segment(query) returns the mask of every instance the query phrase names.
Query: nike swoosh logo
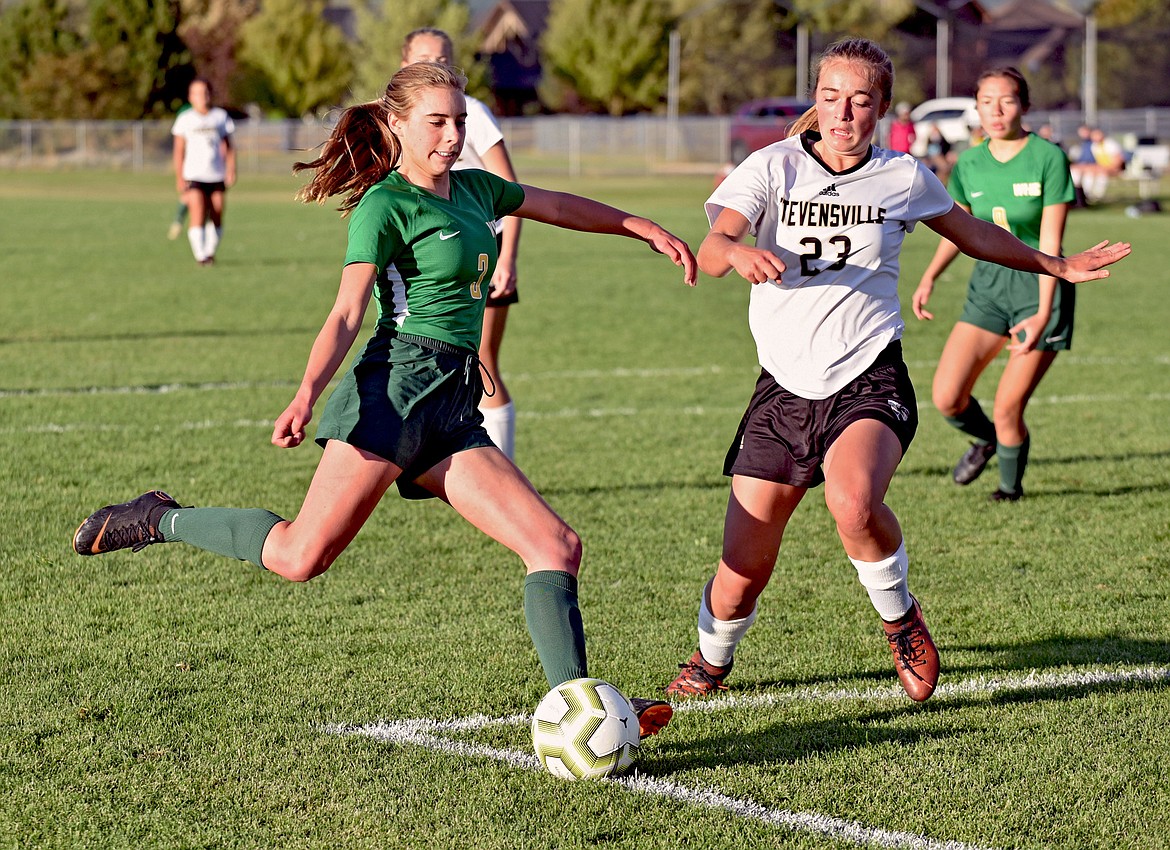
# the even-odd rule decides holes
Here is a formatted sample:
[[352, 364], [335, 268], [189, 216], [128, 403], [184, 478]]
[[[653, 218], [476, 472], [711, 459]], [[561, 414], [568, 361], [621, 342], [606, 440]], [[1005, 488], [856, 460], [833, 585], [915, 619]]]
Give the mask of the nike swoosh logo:
[[112, 512], [104, 522], [101, 529], [91, 545], [91, 554], [100, 554], [102, 551], [100, 547], [100, 544], [104, 536], [104, 533], [112, 517]]
[[976, 198], [980, 197], [984, 195], [984, 191], [981, 191], [977, 192], [972, 192], [971, 195], [972, 198]]
[[1062, 341], [1065, 339], [1065, 334], [1049, 337], [1045, 339], [1045, 343], [1052, 343]]
[[441, 241], [445, 241], [459, 235], [460, 231], [458, 231], [448, 234], [449, 233], [440, 232], [439, 237]]

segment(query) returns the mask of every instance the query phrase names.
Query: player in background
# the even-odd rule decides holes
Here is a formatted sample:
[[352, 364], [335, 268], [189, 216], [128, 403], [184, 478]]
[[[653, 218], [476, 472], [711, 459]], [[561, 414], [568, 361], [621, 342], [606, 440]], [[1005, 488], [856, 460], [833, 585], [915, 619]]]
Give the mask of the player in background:
[[[185, 192], [180, 189], [172, 221], [168, 229], [167, 236], [168, 240], [173, 241], [177, 240], [184, 230], [189, 211], [188, 206], [184, 197]], [[184, 102], [179, 108], [176, 114], [176, 117], [191, 108], [190, 102]]]
[[[518, 302], [517, 256], [522, 220], [515, 216], [507, 216], [497, 223], [499, 258], [489, 286], [482, 337], [478, 353], [489, 378], [487, 391], [480, 403], [480, 410], [484, 417], [484, 427], [498, 447], [512, 460], [515, 456], [515, 407], [499, 366], [499, 358], [510, 305]], [[517, 179], [498, 123], [489, 109], [478, 99], [465, 95], [467, 103], [466, 142], [455, 168], [480, 168], [512, 182]], [[421, 28], [407, 34], [402, 47], [402, 67], [423, 60], [451, 66], [454, 54], [453, 44], [446, 32], [433, 28]]]
[[[1071, 348], [1075, 305], [1075, 287], [1050, 275], [1016, 270], [980, 259], [972, 272], [962, 313], [948, 337], [934, 375], [932, 401], [947, 422], [973, 440], [951, 474], [957, 484], [968, 485], [980, 475], [993, 455], [998, 458], [999, 485], [991, 494], [992, 501], [1016, 501], [1024, 495], [1022, 483], [1028, 460], [1030, 437], [1024, 418], [1026, 405], [1059, 352]], [[1031, 246], [1051, 255], [1060, 255], [1068, 211], [1075, 195], [1067, 157], [1059, 147], [1023, 129], [1023, 119], [1030, 106], [1028, 82], [1016, 68], [1002, 67], [982, 72], [976, 83], [976, 106], [987, 142], [962, 152], [946, 186], [952, 198], [965, 210], [1008, 231]], [[913, 312], [921, 320], [934, 319], [927, 306], [939, 277], [961, 251], [944, 236], [912, 297]], [[972, 393], [978, 378], [1006, 345], [1010, 353], [997, 387], [992, 418], [988, 417]]]
[[[571, 229], [637, 238], [684, 268], [685, 283], [695, 284], [695, 259], [686, 244], [651, 221], [582, 197], [516, 184], [479, 170], [451, 171], [465, 138], [464, 76], [444, 64], [418, 62], [396, 72], [380, 100], [346, 109], [318, 159], [295, 167], [314, 171], [300, 197], [317, 203], [345, 194], [341, 209], [349, 218], [348, 246], [337, 299], [312, 347], [300, 389], [275, 424], [271, 443], [287, 449], [301, 444], [315, 405], [355, 341], [372, 296], [379, 306], [377, 328], [327, 401], [315, 439], [325, 449], [298, 516], [289, 522], [263, 509], [181, 508], [168, 494], [153, 490], [127, 503], [104, 507], [80, 524], [72, 544], [84, 556], [177, 541], [256, 564], [293, 581], [306, 581], [326, 571], [352, 540], [393, 483], [406, 498], [439, 497], [480, 530], [518, 554], [525, 565], [524, 608], [528, 627], [549, 685], [588, 675], [576, 581], [583, 549], [576, 533], [554, 512], [520, 470], [490, 441], [476, 407], [483, 389], [478, 354], [486, 290], [496, 259], [495, 220], [510, 213]], [[664, 701], [634, 701], [644, 735], [668, 723], [672, 709]], [[387, 285], [380, 273], [392, 262], [402, 273], [402, 284]]]
[[224, 109], [212, 106], [211, 84], [203, 78], [195, 78], [188, 88], [188, 98], [191, 108], [183, 111], [177, 116], [172, 128], [173, 146], [173, 162], [180, 199], [189, 207], [190, 217], [187, 235], [195, 261], [204, 266], [213, 265], [221, 236], [227, 189], [236, 182], [236, 155], [232, 140], [235, 124]]
[[705, 205], [712, 226], [698, 253], [700, 269], [719, 278], [733, 271], [751, 283], [749, 322], [763, 369], [724, 465], [732, 481], [717, 572], [701, 591], [698, 620], [698, 648], [666, 690], [673, 696], [705, 695], [723, 689], [737, 646], [757, 617], [757, 601], [770, 580], [788, 521], [809, 489], [825, 483], [825, 499], [846, 554], [880, 617], [902, 687], [914, 701], [928, 699], [940, 675], [938, 653], [908, 583], [908, 552], [897, 517], [885, 502], [888, 487], [917, 427], [916, 399], [901, 352], [902, 321], [898, 298], [899, 254], [904, 237], [920, 220], [973, 256], [1073, 280], [1090, 280], [1108, 275], [1098, 269], [1127, 255], [1129, 245], [1101, 245], [1069, 259], [1044, 254], [1020, 242], [1004, 229], [975, 218], [955, 204], [929, 168], [912, 157], [875, 147], [870, 142], [892, 96], [894, 69], [884, 50], [869, 40], [854, 37], [831, 45], [819, 59], [815, 76], [815, 106], [793, 126], [793, 136], [750, 155], [715, 191]]

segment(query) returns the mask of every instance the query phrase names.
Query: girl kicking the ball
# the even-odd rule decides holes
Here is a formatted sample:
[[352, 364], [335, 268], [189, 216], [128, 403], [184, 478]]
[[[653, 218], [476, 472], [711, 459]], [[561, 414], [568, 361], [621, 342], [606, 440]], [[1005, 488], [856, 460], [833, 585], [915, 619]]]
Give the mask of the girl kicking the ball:
[[[524, 607], [528, 627], [549, 685], [588, 676], [576, 584], [582, 553], [580, 539], [485, 433], [477, 406], [484, 389], [477, 355], [487, 290], [498, 252], [492, 222], [510, 214], [572, 229], [640, 239], [684, 269], [685, 283], [694, 285], [697, 266], [688, 245], [653, 222], [582, 197], [516, 184], [480, 170], [451, 171], [465, 139], [465, 77], [446, 65], [426, 62], [405, 66], [394, 75], [380, 100], [346, 109], [318, 159], [296, 166], [314, 173], [300, 197], [318, 202], [343, 194], [342, 213], [349, 218], [348, 246], [338, 296], [312, 348], [300, 388], [275, 424], [271, 442], [288, 449], [301, 444], [315, 405], [355, 341], [371, 297], [378, 305], [378, 326], [326, 403], [315, 439], [325, 450], [297, 518], [290, 521], [262, 509], [184, 508], [162, 491], [152, 491], [127, 503], [102, 508], [83, 522], [72, 540], [76, 552], [87, 556], [175, 540], [256, 564], [293, 581], [306, 581], [325, 572], [353, 539], [392, 483], [408, 498], [439, 497], [479, 529], [515, 552], [525, 564]], [[671, 708], [662, 701], [636, 700], [642, 735], [655, 733], [670, 720]], [[402, 279], [390, 283], [382, 274], [393, 263]]]

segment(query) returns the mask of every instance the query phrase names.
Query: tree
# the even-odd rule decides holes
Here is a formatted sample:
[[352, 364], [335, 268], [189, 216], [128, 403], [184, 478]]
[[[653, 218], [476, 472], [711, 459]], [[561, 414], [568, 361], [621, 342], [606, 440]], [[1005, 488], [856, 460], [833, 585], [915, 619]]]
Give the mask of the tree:
[[1170, 29], [1170, 9], [1163, 0], [1104, 0], [1097, 9], [1102, 35], [1098, 58], [1098, 68], [1105, 72], [1099, 82], [1099, 103], [1110, 108], [1131, 108], [1170, 104], [1170, 92], [1165, 83], [1170, 75], [1170, 43], [1166, 37]]
[[46, 58], [60, 58], [79, 49], [83, 42], [77, 32], [79, 25], [76, 14], [66, 0], [26, 0], [26, 2], [0, 10], [0, 118], [26, 118], [43, 117], [29, 107], [22, 90], [24, 82], [33, 67]]
[[352, 63], [344, 36], [338, 28], [324, 20], [325, 0], [265, 0], [261, 12], [242, 25], [239, 58], [246, 69], [254, 72], [257, 83], [256, 98], [262, 105], [292, 118], [312, 113], [326, 106], [338, 104], [345, 96], [352, 78]]
[[359, 4], [355, 10], [361, 48], [356, 65], [354, 96], [359, 101], [369, 101], [381, 96], [391, 76], [400, 67], [402, 42], [407, 34], [420, 27], [433, 27], [448, 33], [454, 41], [455, 55], [452, 62], [468, 76], [468, 94], [482, 98], [490, 97], [487, 66], [475, 57], [476, 41], [470, 27], [470, 10], [465, 0], [372, 0], [371, 4]]
[[678, 26], [681, 46], [679, 98], [680, 110], [685, 113], [704, 112], [715, 114], [726, 114], [747, 100], [769, 96], [790, 95], [795, 92], [795, 73], [791, 52], [782, 50], [780, 37], [783, 32], [782, 15], [774, 0], [734, 0], [714, 5], [707, 0], [684, 0], [679, 5], [680, 18]]
[[110, 118], [133, 119], [165, 113], [172, 98], [184, 85], [180, 73], [190, 59], [177, 33], [179, 13], [178, 0], [94, 0], [85, 6], [63, 0], [29, 0], [4, 12], [0, 20], [0, 110], [15, 117], [58, 118]]
[[183, 13], [179, 33], [192, 55], [192, 75], [196, 74], [210, 81], [216, 99], [238, 104], [244, 101], [236, 90], [236, 84], [245, 82], [243, 75], [237, 73], [237, 57], [243, 24], [258, 11], [259, 0], [181, 0]]
[[89, 67], [104, 73], [110, 86], [118, 95], [103, 98], [107, 104], [101, 117], [132, 119], [149, 116], [160, 116], [172, 110], [175, 100], [185, 94], [190, 55], [177, 33], [180, 15], [178, 0], [91, 0], [86, 50], [92, 63]]
[[[552, 4], [541, 46], [545, 75], [563, 84], [577, 96], [586, 109], [617, 115], [657, 107], [665, 96], [667, 85], [669, 32], [672, 21], [665, 3], [658, 0], [558, 0]], [[564, 95], [542, 81], [541, 94], [554, 109], [563, 106]]]

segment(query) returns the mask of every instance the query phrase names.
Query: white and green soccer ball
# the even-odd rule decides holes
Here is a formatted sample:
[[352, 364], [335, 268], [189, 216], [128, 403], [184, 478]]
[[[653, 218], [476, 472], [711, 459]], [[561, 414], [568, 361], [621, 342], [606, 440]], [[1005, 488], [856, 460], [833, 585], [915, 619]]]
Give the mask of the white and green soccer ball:
[[596, 779], [623, 774], [632, 766], [637, 754], [640, 740], [638, 719], [628, 699], [613, 685], [595, 678], [577, 678], [554, 687], [541, 701], [533, 714], [532, 731], [535, 752], [542, 765], [555, 776], [569, 780]]

